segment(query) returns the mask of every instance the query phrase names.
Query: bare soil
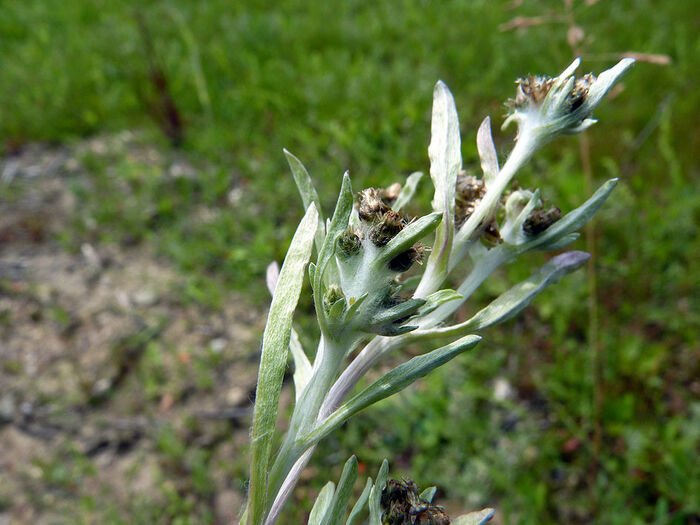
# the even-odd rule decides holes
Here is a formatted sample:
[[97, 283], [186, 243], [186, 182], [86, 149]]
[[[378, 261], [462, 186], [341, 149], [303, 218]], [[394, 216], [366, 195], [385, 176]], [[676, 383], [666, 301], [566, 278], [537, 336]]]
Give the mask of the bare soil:
[[[0, 254], [0, 523], [71, 523], [78, 519], [97, 524], [109, 506], [116, 517], [127, 518], [139, 504], [166, 504], [172, 499], [210, 508], [215, 523], [227, 523], [239, 510], [244, 493], [245, 459], [250, 410], [257, 372], [258, 344], [264, 321], [264, 312], [251, 308], [242, 297], [231, 296], [216, 310], [183, 300], [181, 275], [146, 244], [130, 247], [83, 244], [75, 254], [63, 249], [59, 239], [79, 204], [69, 189], [71, 181], [91, 175], [80, 164], [81, 152], [129, 146], [129, 134], [80, 142], [69, 147], [29, 146], [0, 164]], [[205, 481], [197, 485], [196, 469], [206, 470]], [[134, 153], [156, 155], [151, 150]]]

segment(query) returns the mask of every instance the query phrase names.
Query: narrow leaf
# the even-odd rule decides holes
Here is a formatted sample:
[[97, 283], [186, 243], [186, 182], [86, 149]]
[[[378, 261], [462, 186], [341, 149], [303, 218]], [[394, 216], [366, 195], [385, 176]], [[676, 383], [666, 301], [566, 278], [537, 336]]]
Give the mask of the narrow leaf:
[[431, 213], [409, 224], [387, 243], [385, 247], [381, 249], [377, 257], [374, 259], [373, 264], [377, 267], [387, 264], [392, 258], [407, 250], [416, 242], [430, 233], [435, 229], [442, 219], [441, 213]]
[[577, 231], [573, 233], [567, 234], [551, 242], [551, 243], [539, 245], [537, 249], [544, 251], [552, 251], [561, 250], [575, 241], [581, 236]]
[[484, 176], [484, 181], [486, 184], [487, 188], [491, 186], [499, 172], [499, 168], [497, 154], [493, 140], [490, 123], [490, 118], [486, 117], [480, 126], [477, 135], [477, 147], [481, 162], [481, 166]]
[[417, 297], [433, 291], [423, 289], [442, 282], [448, 273], [448, 261], [454, 238], [454, 218], [455, 196], [457, 176], [462, 167], [460, 134], [458, 117], [453, 97], [448, 88], [442, 81], [438, 81], [434, 90], [433, 106], [431, 126], [431, 141], [429, 146], [430, 174], [435, 186], [435, 191], [432, 205], [434, 210], [443, 213], [443, 221], [437, 229], [435, 241], [426, 268], [423, 280], [417, 290]]
[[317, 250], [320, 251], [325, 234], [324, 221], [320, 200], [309, 173], [299, 159], [287, 150], [283, 149], [285, 155], [303, 203], [304, 209], [307, 209], [313, 202], [318, 212], [318, 216], [319, 226], [316, 233], [315, 241]]
[[532, 300], [537, 295], [549, 285], [557, 282], [566, 275], [579, 268], [590, 258], [589, 254], [579, 251], [572, 251], [554, 257], [529, 278], [502, 294], [471, 318], [463, 323], [449, 327], [431, 329], [415, 334], [419, 336], [441, 336], [452, 337], [480, 330], [492, 325], [503, 322], [515, 316], [527, 306]]
[[381, 495], [387, 481], [389, 469], [388, 461], [384, 459], [377, 476], [376, 481], [370, 493], [369, 502], [370, 525], [381, 525], [381, 517], [382, 513], [381, 502]]
[[373, 486], [372, 478], [370, 477], [367, 481], [364, 489], [357, 501], [353, 507], [347, 520], [345, 525], [355, 525], [356, 520], [358, 520], [363, 510], [369, 499], [371, 490], [372, 490]]
[[[297, 332], [292, 327], [291, 331], [289, 348], [294, 362], [294, 372], [293, 377], [295, 388], [295, 398], [297, 402], [300, 395], [307, 383], [311, 375], [311, 365], [307, 356], [303, 349]], [[266, 275], [266, 284], [271, 295], [273, 297], [279, 276], [279, 267], [277, 263], [273, 261], [267, 268]]]
[[348, 222], [353, 205], [353, 198], [349, 174], [346, 172], [343, 177], [343, 181], [333, 217], [327, 228], [326, 236], [319, 254], [313, 277], [314, 300], [316, 309], [319, 314], [319, 321], [324, 327], [325, 323], [325, 314], [323, 313], [322, 292], [321, 282], [326, 268], [334, 253], [337, 239], [348, 226]]
[[583, 204], [563, 217], [542, 233], [521, 246], [527, 250], [547, 245], [559, 240], [562, 237], [574, 232], [582, 227], [585, 223], [589, 221], [602, 205], [616, 186], [618, 179], [611, 179], [605, 183]]
[[450, 344], [422, 355], [415, 357], [393, 369], [345, 403], [323, 421], [310, 433], [299, 439], [308, 446], [313, 445], [355, 414], [367, 407], [400, 391], [418, 379], [424, 376], [434, 369], [449, 361], [464, 351], [473, 347], [482, 339], [476, 335], [469, 335]]
[[419, 316], [423, 316], [429, 314], [440, 306], [450, 301], [462, 299], [462, 295], [451, 289], [442, 289], [426, 297], [426, 303], [418, 309], [417, 314]]
[[335, 486], [333, 482], [328, 482], [321, 490], [310, 513], [307, 525], [322, 525], [326, 523], [326, 519], [331, 509], [331, 505], [335, 490]]
[[295, 387], [295, 400], [298, 402], [300, 396], [307, 384], [312, 374], [312, 366], [302, 346], [297, 331], [292, 328], [289, 347], [294, 363], [293, 379]]
[[433, 210], [442, 212], [446, 211], [453, 214], [455, 189], [458, 172], [462, 168], [461, 145], [458, 117], [454, 99], [449, 89], [442, 81], [438, 81], [434, 89], [431, 128], [431, 141], [429, 147], [430, 173], [435, 189], [433, 204]]
[[318, 215], [315, 206], [310, 206], [296, 231], [279, 275], [263, 336], [262, 351], [257, 386], [251, 438], [251, 474], [248, 509], [249, 522], [255, 525], [262, 523], [266, 505], [267, 481], [267, 473], [282, 381], [285, 369], [292, 328], [292, 317], [298, 301], [303, 281], [303, 268], [310, 258], [314, 237], [318, 222]]
[[487, 508], [480, 511], [472, 512], [468, 514], [464, 515], [458, 517], [452, 521], [452, 525], [482, 525], [491, 520], [495, 514], [495, 510], [491, 508]]
[[407, 205], [413, 197], [419, 183], [423, 176], [423, 172], [414, 172], [408, 177], [395, 202], [393, 203], [392, 208], [394, 211], [398, 211]]
[[410, 299], [406, 301], [376, 314], [372, 319], [372, 324], [378, 324], [390, 323], [409, 316], [417, 311], [420, 307], [426, 303], [426, 299]]
[[358, 472], [358, 463], [357, 459], [354, 455], [349, 458], [344, 467], [335, 492], [330, 512], [325, 523], [329, 525], [337, 525], [342, 523], [342, 518], [344, 517], [348, 502], [353, 490], [353, 488]]
[[364, 294], [357, 298], [352, 303], [346, 312], [346, 317], [345, 315], [346, 320], [350, 320], [357, 312], [359, 308], [369, 295], [366, 291]]

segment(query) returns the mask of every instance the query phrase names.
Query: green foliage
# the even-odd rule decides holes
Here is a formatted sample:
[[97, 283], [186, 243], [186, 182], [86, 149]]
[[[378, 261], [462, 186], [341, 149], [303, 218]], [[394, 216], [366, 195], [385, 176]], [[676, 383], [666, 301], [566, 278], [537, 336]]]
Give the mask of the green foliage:
[[[601, 122], [590, 136], [596, 181], [619, 176], [621, 181], [597, 220], [600, 329], [605, 384], [602, 420], [604, 432], [599, 470], [591, 473], [593, 401], [591, 354], [586, 344], [585, 274], [575, 275], [542, 295], [524, 317], [490, 333], [478, 352], [425, 380], [429, 388], [388, 401], [334, 436], [347, 458], [354, 451], [365, 463], [404, 453], [411, 463], [404, 468], [422, 485], [435, 484], [452, 499], [466, 499], [466, 509], [488, 504], [502, 509], [506, 522], [684, 523], [700, 512], [695, 464], [697, 441], [697, 342], [700, 338], [700, 309], [697, 299], [700, 205], [696, 190], [700, 94], [695, 85], [700, 49], [696, 3], [642, 1], [576, 3], [578, 21], [592, 38], [583, 67], [590, 70], [614, 60], [608, 53], [628, 50], [669, 54], [673, 65], [664, 67], [641, 63], [627, 79], [620, 99], [597, 110]], [[83, 161], [92, 174], [88, 183], [73, 181], [73, 193], [81, 204], [73, 229], [62, 236], [72, 250], [85, 241], [128, 244], [148, 241], [182, 270], [185, 297], [214, 306], [230, 290], [245, 290], [261, 303], [264, 268], [271, 259], [281, 260], [301, 211], [281, 150], [286, 146], [307, 163], [322, 196], [333, 196], [344, 169], [351, 169], [356, 187], [388, 184], [419, 168], [426, 172], [431, 86], [440, 77], [453, 88], [463, 130], [474, 130], [485, 115], [499, 122], [504, 100], [513, 95], [512, 80], [528, 72], [539, 73], [570, 60], [565, 31], [554, 25], [504, 33], [497, 28], [514, 16], [537, 16], [562, 4], [556, 0], [527, 3], [517, 10], [503, 9], [512, 2], [394, 3], [310, 3], [297, 0], [271, 7], [265, 3], [216, 1], [201, 3], [146, 1], [140, 6], [186, 127], [181, 154], [197, 166], [196, 177], [168, 177], [165, 166], [130, 157], [87, 154]], [[65, 141], [92, 133], [134, 127], [145, 129], [143, 141], [164, 147], [139, 95], [150, 90], [148, 67], [130, 2], [4, 1], [0, 24], [0, 136], [8, 153], [29, 140]], [[569, 211], [586, 195], [575, 141], [557, 141], [518, 175], [522, 184], [538, 183], [545, 199]], [[115, 523], [149, 523], [176, 517], [182, 522], [207, 522], [187, 496], [166, 488], [168, 506], [136, 505], [128, 521], [112, 505], [103, 505]], [[531, 275], [537, 256], [502, 270], [478, 295], [484, 303]], [[149, 397], [159, 399], [164, 390], [156, 348], [148, 344], [138, 370]], [[42, 474], [59, 483], [84, 475], [67, 460], [63, 468], [42, 467]], [[461, 149], [466, 164], [478, 162], [474, 136], [465, 135]], [[514, 392], [502, 401], [493, 398], [494, 376], [507, 380]], [[162, 455], [183, 457], [179, 445], [161, 439]], [[15, 188], [2, 185], [0, 198], [9, 199]], [[229, 205], [229, 191], [240, 190], [241, 199]], [[497, 145], [510, 139], [496, 133]]]

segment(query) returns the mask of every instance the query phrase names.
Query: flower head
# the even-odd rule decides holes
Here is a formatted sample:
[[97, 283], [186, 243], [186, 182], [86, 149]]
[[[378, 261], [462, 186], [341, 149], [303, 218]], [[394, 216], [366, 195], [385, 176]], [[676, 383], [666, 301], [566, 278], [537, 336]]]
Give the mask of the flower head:
[[528, 76], [517, 81], [518, 86], [516, 96], [508, 102], [510, 112], [502, 128], [506, 127], [512, 122], [517, 122], [519, 137], [526, 134], [532, 134], [539, 143], [547, 142], [561, 134], [574, 134], [579, 133], [594, 124], [597, 120], [589, 118], [604, 96], [621, 76], [631, 67], [635, 60], [631, 58], [625, 58], [612, 68], [603, 72], [597, 77], [590, 73], [577, 78], [573, 75], [580, 63], [579, 57], [564, 72], [555, 78], [543, 76]]

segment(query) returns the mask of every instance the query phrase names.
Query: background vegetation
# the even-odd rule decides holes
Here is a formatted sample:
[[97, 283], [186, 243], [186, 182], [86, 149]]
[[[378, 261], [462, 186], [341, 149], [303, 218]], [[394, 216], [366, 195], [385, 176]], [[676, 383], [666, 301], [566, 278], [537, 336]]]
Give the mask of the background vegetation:
[[[366, 413], [331, 438], [316, 455], [317, 477], [299, 493], [298, 510], [352, 452], [372, 471], [388, 456], [394, 472], [440, 488], [440, 495], [456, 509], [496, 506], [504, 523], [700, 523], [700, 486], [697, 459], [700, 436], [700, 395], [698, 272], [700, 200], [698, 196], [700, 4], [643, 0], [574, 2], [572, 10], [558, 0], [527, 1], [377, 2], [144, 1], [33, 2], [5, 0], [0, 19], [0, 137], [6, 158], [19, 153], [32, 143], [73, 144], [85, 138], [136, 129], [138, 142], [196, 167], [194, 174], [180, 177], [127, 151], [106, 156], [88, 152], [79, 158], [91, 175], [69, 185], [81, 204], [57, 237], [62, 250], [77, 253], [82, 245], [148, 248], [179, 269], [185, 299], [215, 311], [230, 293], [240, 293], [251, 307], [265, 307], [264, 270], [270, 260], [281, 260], [302, 209], [281, 151], [285, 146], [306, 163], [328, 208], [332, 207], [343, 170], [350, 169], [355, 188], [386, 185], [416, 170], [428, 171], [429, 114], [433, 83], [441, 77], [453, 90], [461, 120], [465, 163], [476, 162], [475, 131], [484, 115], [500, 124], [504, 101], [514, 93], [513, 79], [531, 72], [556, 74], [572, 59], [572, 42], [583, 50], [584, 70], [602, 71], [626, 51], [667, 55], [670, 64], [640, 62], [624, 80], [624, 88], [596, 112], [601, 122], [589, 132], [593, 185], [615, 176], [623, 181], [596, 220], [596, 316], [591, 317], [587, 273], [579, 272], [545, 294], [519, 318], [489, 332], [477, 349], [406, 393]], [[213, 460], [206, 450], [165, 427], [155, 437], [157, 452], [175, 462], [185, 456], [191, 468], [171, 471], [193, 480], [188, 489], [168, 496], [147, 512], [142, 505], [115, 509], [108, 502], [64, 499], [79, 516], [99, 516], [99, 522], [212, 522], [206, 474]], [[522, 187], [541, 187], [545, 198], [567, 211], [588, 196], [578, 139], [561, 139], [543, 150], [518, 179]], [[511, 266], [489, 281], [478, 302], [500, 293], [543, 261], [531, 259]], [[90, 458], [70, 456], [68, 473], [78, 485], [90, 472]], [[20, 199], [16, 184], [0, 184], [0, 200]], [[229, 469], [230, 482], [243, 492], [243, 467]], [[496, 133], [501, 155], [511, 146], [511, 134]], [[582, 41], [571, 34], [572, 16], [584, 32]], [[298, 323], [308, 325], [312, 307], [307, 303]], [[224, 461], [245, 463], [241, 450]], [[421, 196], [427, 207], [430, 189], [424, 184]], [[234, 349], [254, 353], [254, 344]], [[219, 366], [214, 359], [198, 366]]]

